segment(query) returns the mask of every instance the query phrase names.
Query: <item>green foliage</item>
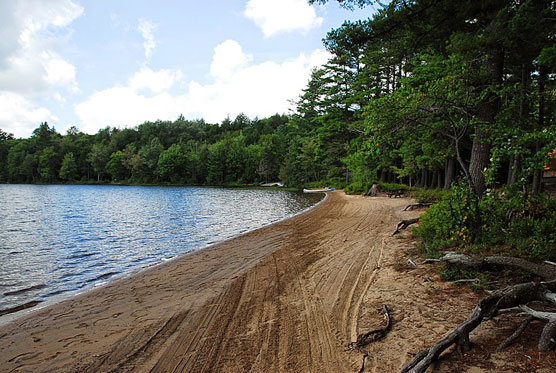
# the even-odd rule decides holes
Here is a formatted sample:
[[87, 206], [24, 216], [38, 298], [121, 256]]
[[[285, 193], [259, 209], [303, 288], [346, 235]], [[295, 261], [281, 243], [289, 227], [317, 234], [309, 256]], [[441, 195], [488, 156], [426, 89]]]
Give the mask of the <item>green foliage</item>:
[[38, 172], [41, 182], [50, 182], [54, 180], [55, 174], [55, 154], [53, 146], [49, 146], [44, 149], [39, 157]]
[[453, 225], [449, 222], [452, 218], [451, 214], [450, 201], [445, 200], [429, 207], [425, 214], [422, 215], [418, 226], [412, 229], [412, 233], [414, 234], [422, 240], [425, 251], [426, 257], [438, 257], [442, 250], [453, 246], [453, 241], [449, 239], [452, 237]]
[[105, 168], [107, 173], [111, 175], [113, 181], [119, 181], [127, 179], [128, 175], [128, 170], [125, 166], [125, 157], [122, 151], [118, 150], [118, 151], [112, 153], [109, 160], [106, 164]]
[[405, 191], [410, 190], [412, 189], [408, 186], [404, 184], [392, 183], [380, 182], [378, 183], [381, 188], [381, 190], [385, 191], [398, 190], [403, 190]]
[[[460, 183], [454, 187], [450, 197], [432, 206], [422, 215], [419, 226], [412, 231], [423, 241], [427, 255], [434, 255], [449, 247], [458, 247], [483, 252], [504, 250], [507, 254], [526, 258], [556, 260], [556, 200], [543, 195], [523, 195], [508, 188], [501, 191], [491, 191], [476, 205], [464, 184]], [[474, 226], [478, 218], [481, 223], [477, 230]], [[476, 210], [478, 205], [478, 215]]]
[[356, 194], [362, 194], [367, 192], [371, 187], [373, 183], [355, 182], [354, 182], [344, 187], [344, 192], [349, 195]]
[[445, 200], [449, 199], [451, 195], [451, 191], [447, 190], [433, 189], [419, 189], [411, 191], [411, 197], [415, 199], [419, 203], [436, 203]]
[[72, 181], [76, 179], [77, 175], [77, 167], [74, 155], [71, 151], [70, 153], [66, 153], [62, 161], [61, 167], [59, 173], [60, 179], [67, 181]]

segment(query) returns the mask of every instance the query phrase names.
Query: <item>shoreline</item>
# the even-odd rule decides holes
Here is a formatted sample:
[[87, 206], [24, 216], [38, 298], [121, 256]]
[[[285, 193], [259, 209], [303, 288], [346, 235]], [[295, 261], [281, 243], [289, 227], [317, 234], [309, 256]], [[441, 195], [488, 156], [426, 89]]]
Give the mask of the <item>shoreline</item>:
[[[147, 265], [146, 266], [134, 269], [130, 272], [117, 274], [102, 283], [92, 284], [76, 291], [68, 294], [56, 296], [43, 301], [33, 300], [21, 305], [16, 306], [12, 308], [19, 308], [19, 310], [0, 315], [0, 328], [26, 316], [30, 316], [41, 310], [72, 299], [98, 289], [112, 284], [124, 279], [137, 275], [151, 268], [183, 258], [196, 252], [204, 250], [213, 246], [225, 243], [228, 241], [236, 239], [244, 235], [272, 226], [296, 217], [310, 211], [325, 202], [328, 198], [328, 194], [324, 192], [324, 197], [315, 204], [298, 212], [257, 228], [234, 235], [221, 241], [215, 242], [202, 247], [196, 248], [168, 259], [161, 258], [159, 262]], [[44, 185], [42, 184], [24, 184], [27, 185]], [[69, 185], [86, 185], [84, 184], [66, 184]], [[213, 188], [213, 186], [208, 186], [208, 188]], [[135, 185], [139, 187], [144, 185]], [[27, 304], [34, 304], [29, 306]]]
[[[415, 242], [406, 232], [392, 237], [392, 231], [399, 220], [418, 216], [420, 212], [401, 211], [411, 200], [401, 198], [347, 196], [339, 191], [328, 193], [328, 198], [308, 212], [147, 269], [139, 273], [28, 315], [0, 328], [0, 366], [8, 372], [254, 372], [277, 371], [308, 372], [352, 372], [360, 370], [362, 353], [345, 347], [359, 335], [383, 325], [382, 305], [388, 305], [394, 326], [383, 339], [369, 345], [365, 371], [396, 372], [418, 352], [434, 343], [468, 316], [481, 297], [467, 287], [442, 282], [430, 266], [413, 267], [407, 264], [407, 259], [420, 257]], [[471, 339], [475, 346], [465, 357], [449, 352], [436, 367], [437, 372], [537, 371], [549, 372], [556, 362], [553, 356], [535, 358], [536, 338], [528, 338], [504, 351], [485, 356], [485, 352], [492, 352], [515, 322], [509, 314], [486, 323], [472, 333]], [[532, 325], [531, 335], [539, 333], [539, 326]]]

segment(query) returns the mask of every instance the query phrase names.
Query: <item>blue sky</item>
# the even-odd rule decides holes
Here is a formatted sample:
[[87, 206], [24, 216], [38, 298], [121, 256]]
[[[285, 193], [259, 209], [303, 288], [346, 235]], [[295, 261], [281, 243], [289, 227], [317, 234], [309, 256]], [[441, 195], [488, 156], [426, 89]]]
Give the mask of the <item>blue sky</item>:
[[233, 118], [241, 112], [251, 117], [264, 117], [277, 113], [286, 113], [305, 86], [312, 68], [326, 62], [328, 56], [322, 45], [322, 39], [330, 29], [339, 27], [345, 19], [367, 19], [372, 9], [350, 11], [342, 8], [333, 1], [326, 5], [311, 6], [304, 0], [206, 0], [202, 1], [178, 0], [151, 1], [143, 0], [10, 0], [0, 2], [0, 129], [20, 137], [28, 137], [41, 122], [46, 121], [63, 134], [71, 125], [91, 134], [105, 127], [132, 127], [148, 120], [175, 120], [180, 113], [189, 119], [203, 118], [209, 122], [219, 122], [227, 116]]

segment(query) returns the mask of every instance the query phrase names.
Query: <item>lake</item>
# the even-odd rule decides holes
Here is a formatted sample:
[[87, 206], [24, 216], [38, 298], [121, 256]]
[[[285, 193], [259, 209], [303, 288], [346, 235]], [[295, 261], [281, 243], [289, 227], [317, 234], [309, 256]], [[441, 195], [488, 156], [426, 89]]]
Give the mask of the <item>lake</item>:
[[129, 274], [140, 269], [210, 245], [294, 215], [316, 204], [324, 196], [276, 190], [234, 189], [186, 187], [98, 186], [55, 185], [0, 185], [0, 295], [0, 316], [50, 300], [71, 295], [89, 288], [102, 285], [112, 278]]

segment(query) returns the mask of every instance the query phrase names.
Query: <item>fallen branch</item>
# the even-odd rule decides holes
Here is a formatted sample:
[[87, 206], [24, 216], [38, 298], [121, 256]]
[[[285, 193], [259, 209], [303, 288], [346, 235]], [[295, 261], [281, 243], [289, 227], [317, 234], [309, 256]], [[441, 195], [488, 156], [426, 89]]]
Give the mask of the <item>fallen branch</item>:
[[[470, 349], [469, 334], [485, 319], [489, 319], [495, 317], [500, 310], [519, 306], [535, 300], [543, 300], [544, 294], [548, 291], [553, 291], [556, 287], [556, 280], [542, 283], [527, 283], [515, 285], [495, 292], [491, 295], [481, 300], [475, 308], [469, 318], [462, 323], [429, 348], [419, 353], [401, 369], [402, 373], [412, 372], [413, 373], [420, 373], [425, 372], [430, 365], [447, 349], [453, 344], [456, 344], [456, 349], [459, 353], [463, 354]], [[552, 346], [555, 338], [556, 330], [556, 322], [551, 321], [545, 328], [539, 344], [539, 350], [542, 342], [546, 344]], [[547, 317], [544, 312], [542, 317]], [[545, 344], [541, 347], [546, 348]]]
[[359, 334], [356, 341], [348, 344], [349, 349], [353, 349], [357, 348], [361, 352], [362, 348], [371, 343], [379, 340], [385, 337], [388, 332], [391, 328], [391, 319], [388, 307], [383, 304], [382, 308], [385, 318], [385, 326], [381, 328], [369, 331], [365, 333]]
[[411, 204], [406, 206], [402, 211], [411, 211], [419, 208], [423, 208], [428, 207], [432, 205], [432, 203], [414, 203], [416, 204]]
[[396, 230], [392, 233], [392, 237], [393, 236], [397, 234], [400, 233], [401, 230], [406, 229], [411, 225], [416, 223], [419, 222], [420, 218], [418, 216], [417, 218], [411, 219], [401, 220], [397, 225]]
[[416, 268], [417, 266], [417, 265], [413, 260], [409, 259], [407, 259], [407, 263], [411, 265]]

